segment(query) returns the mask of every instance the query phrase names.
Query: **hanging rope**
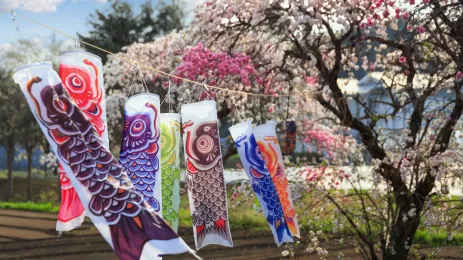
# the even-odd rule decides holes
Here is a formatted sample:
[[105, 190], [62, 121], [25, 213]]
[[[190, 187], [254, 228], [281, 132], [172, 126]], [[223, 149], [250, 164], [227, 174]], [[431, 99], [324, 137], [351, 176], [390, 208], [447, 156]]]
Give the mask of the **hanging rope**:
[[[11, 18], [13, 25], [19, 36], [20, 40], [24, 40], [21, 33], [17, 19], [17, 15], [15, 11], [14, 10], [10, 10]], [[36, 56], [27, 49], [26, 45], [24, 45], [24, 51], [27, 57], [25, 58], [29, 61], [27, 62], [30, 63], [32, 62], [31, 56], [32, 57], [36, 59], [40, 62], [42, 62], [42, 60]]]
[[137, 64], [133, 66], [132, 65], [131, 71], [134, 71], [135, 76], [134, 77], [132, 80], [129, 90], [128, 94], [127, 94], [126, 98], [130, 97], [133, 87], [133, 85], [135, 81], [137, 74], [140, 77], [144, 88], [145, 89], [146, 93], [150, 93], [149, 92], [148, 88], [143, 78], [143, 76], [140, 72], [138, 64]]
[[14, 10], [1, 6], [0, 8], [8, 11], [15, 14], [15, 16], [20, 17], [31, 22], [48, 29], [54, 32], [62, 35], [75, 41], [103, 52], [114, 56], [120, 59], [145, 69], [156, 72], [163, 75], [167, 76], [171, 78], [175, 78], [183, 81], [195, 84], [203, 85], [206, 89], [208, 88], [215, 89], [219, 91], [224, 91], [229, 92], [246, 95], [257, 96], [280, 98], [283, 97], [288, 97], [288, 95], [279, 95], [277, 96], [269, 94], [259, 94], [240, 91], [228, 89], [212, 86], [199, 82], [178, 76], [159, 70], [148, 65], [143, 64], [107, 50], [97, 46], [81, 40], [47, 25], [41, 23], [33, 19], [26, 16], [15, 13]]

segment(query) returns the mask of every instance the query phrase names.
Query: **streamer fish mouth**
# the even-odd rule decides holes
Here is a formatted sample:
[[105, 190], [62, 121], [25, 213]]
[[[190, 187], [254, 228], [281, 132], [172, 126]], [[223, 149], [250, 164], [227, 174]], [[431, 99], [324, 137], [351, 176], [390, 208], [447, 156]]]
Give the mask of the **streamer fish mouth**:
[[89, 52], [82, 50], [70, 50], [66, 51], [63, 51], [59, 53], [60, 58], [62, 56], [66, 56], [70, 54], [80, 53], [91, 56], [98, 59], [98, 60], [102, 61], [102, 58], [99, 56], [90, 52]]
[[42, 61], [44, 62], [29, 63], [31, 64], [24, 65], [14, 70], [13, 74], [17, 74], [16, 73], [23, 70], [27, 68], [33, 67], [46, 66], [50, 66], [51, 68], [52, 64], [51, 61]]

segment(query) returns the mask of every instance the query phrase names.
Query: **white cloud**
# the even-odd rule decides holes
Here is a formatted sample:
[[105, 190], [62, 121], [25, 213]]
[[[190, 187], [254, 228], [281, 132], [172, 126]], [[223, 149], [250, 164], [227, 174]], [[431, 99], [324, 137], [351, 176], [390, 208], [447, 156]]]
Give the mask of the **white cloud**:
[[28, 11], [37, 12], [54, 12], [57, 10], [57, 6], [63, 2], [65, 0], [0, 0], [0, 5], [5, 6], [9, 8], [20, 8]]
[[20, 6], [20, 2], [22, 1], [19, 0], [0, 0], [0, 5], [4, 6], [8, 8], [18, 8]]
[[[94, 0], [92, 1], [100, 4], [104, 4], [108, 3], [109, 0]], [[72, 0], [71, 2], [75, 4], [76, 3], [77, 3], [85, 1], [88, 2], [92, 2], [88, 0]]]

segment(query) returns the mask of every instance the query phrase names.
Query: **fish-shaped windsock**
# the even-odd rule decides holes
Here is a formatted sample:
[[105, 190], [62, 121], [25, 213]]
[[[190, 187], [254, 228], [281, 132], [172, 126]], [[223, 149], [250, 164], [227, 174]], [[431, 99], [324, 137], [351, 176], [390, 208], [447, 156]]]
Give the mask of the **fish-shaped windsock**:
[[180, 132], [181, 128], [180, 119], [180, 114], [176, 113], [161, 113], [161, 160], [162, 182], [162, 213], [164, 220], [170, 222], [174, 231], [178, 231], [178, 214], [180, 202], [180, 160], [179, 156], [180, 144]]
[[181, 111], [183, 135], [190, 205], [190, 209], [192, 214], [192, 221], [195, 238], [196, 248], [199, 249], [209, 244], [217, 244], [232, 247], [232, 242], [228, 217], [226, 186], [223, 173], [223, 165], [220, 142], [217, 119], [216, 101], [208, 100], [200, 102], [188, 104], [181, 106]]
[[253, 133], [257, 141], [258, 145], [277, 191], [283, 210], [286, 222], [291, 232], [292, 236], [300, 237], [300, 232], [296, 216], [296, 212], [292, 200], [291, 193], [287, 178], [285, 174], [283, 159], [277, 136], [276, 135], [276, 122], [272, 120], [262, 125], [258, 126], [253, 129]]
[[296, 146], [296, 122], [293, 120], [289, 120], [285, 122], [285, 137], [283, 147], [283, 155], [293, 156]]
[[140, 195], [133, 189], [133, 185], [122, 167], [105, 147], [98, 133], [89, 120], [69, 96], [58, 75], [53, 69], [50, 62], [30, 64], [19, 69], [13, 76], [15, 82], [19, 84], [34, 115], [49, 143], [75, 189], [79, 198], [92, 221], [103, 237], [113, 249], [119, 259], [130, 260], [141, 259], [152, 259], [163, 254], [177, 254], [192, 251], [188, 246], [170, 227], [162, 218], [144, 208], [148, 207]]
[[[90, 121], [100, 137], [101, 137], [106, 148], [109, 149], [109, 142], [106, 116], [105, 93], [103, 82], [102, 62], [98, 56], [84, 51], [75, 50], [61, 53], [59, 57], [59, 75], [69, 96]], [[61, 203], [56, 227], [57, 231], [69, 231], [81, 225], [84, 220], [85, 214], [84, 206], [82, 204], [63, 167], [59, 166], [61, 193]]]
[[160, 161], [160, 112], [159, 108], [160, 104], [159, 96], [154, 94], [142, 93], [131, 97], [126, 101], [124, 109], [124, 120], [120, 156], [120, 162], [124, 167], [135, 188], [142, 196], [155, 212], [161, 214], [162, 210], [162, 204]]
[[284, 242], [294, 242], [285, 220], [281, 204], [275, 187], [262, 155], [252, 132], [251, 122], [247, 121], [233, 126], [229, 128], [230, 132], [234, 141], [243, 166], [247, 174], [249, 180], [261, 207], [263, 213], [269, 224], [277, 244], [279, 246]]

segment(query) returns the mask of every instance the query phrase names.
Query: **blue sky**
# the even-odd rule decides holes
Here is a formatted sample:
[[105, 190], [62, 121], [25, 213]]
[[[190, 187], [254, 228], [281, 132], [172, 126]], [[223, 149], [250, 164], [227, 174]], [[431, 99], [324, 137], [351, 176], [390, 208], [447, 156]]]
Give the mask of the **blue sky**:
[[[75, 37], [77, 32], [86, 35], [91, 28], [88, 23], [89, 14], [93, 13], [97, 10], [104, 11], [110, 9], [110, 3], [106, 0], [0, 0], [0, 6], [2, 6], [14, 9], [18, 14], [22, 14], [49, 26], [53, 27]], [[14, 42], [20, 38], [13, 25], [10, 13], [0, 9], [0, 45]], [[52, 32], [45, 28], [18, 17], [18, 24], [22, 37], [26, 39], [37, 37], [45, 41], [51, 38]], [[182, 7], [185, 7], [185, 11], [193, 10], [200, 0], [183, 0]], [[138, 7], [140, 3], [144, 3], [146, 0], [131, 0], [130, 2], [134, 7]], [[66, 40], [62, 36], [56, 35], [57, 40]], [[190, 12], [188, 20], [191, 19], [192, 14]], [[159, 1], [154, 0], [153, 6]], [[135, 13], [139, 10], [135, 8]]]

